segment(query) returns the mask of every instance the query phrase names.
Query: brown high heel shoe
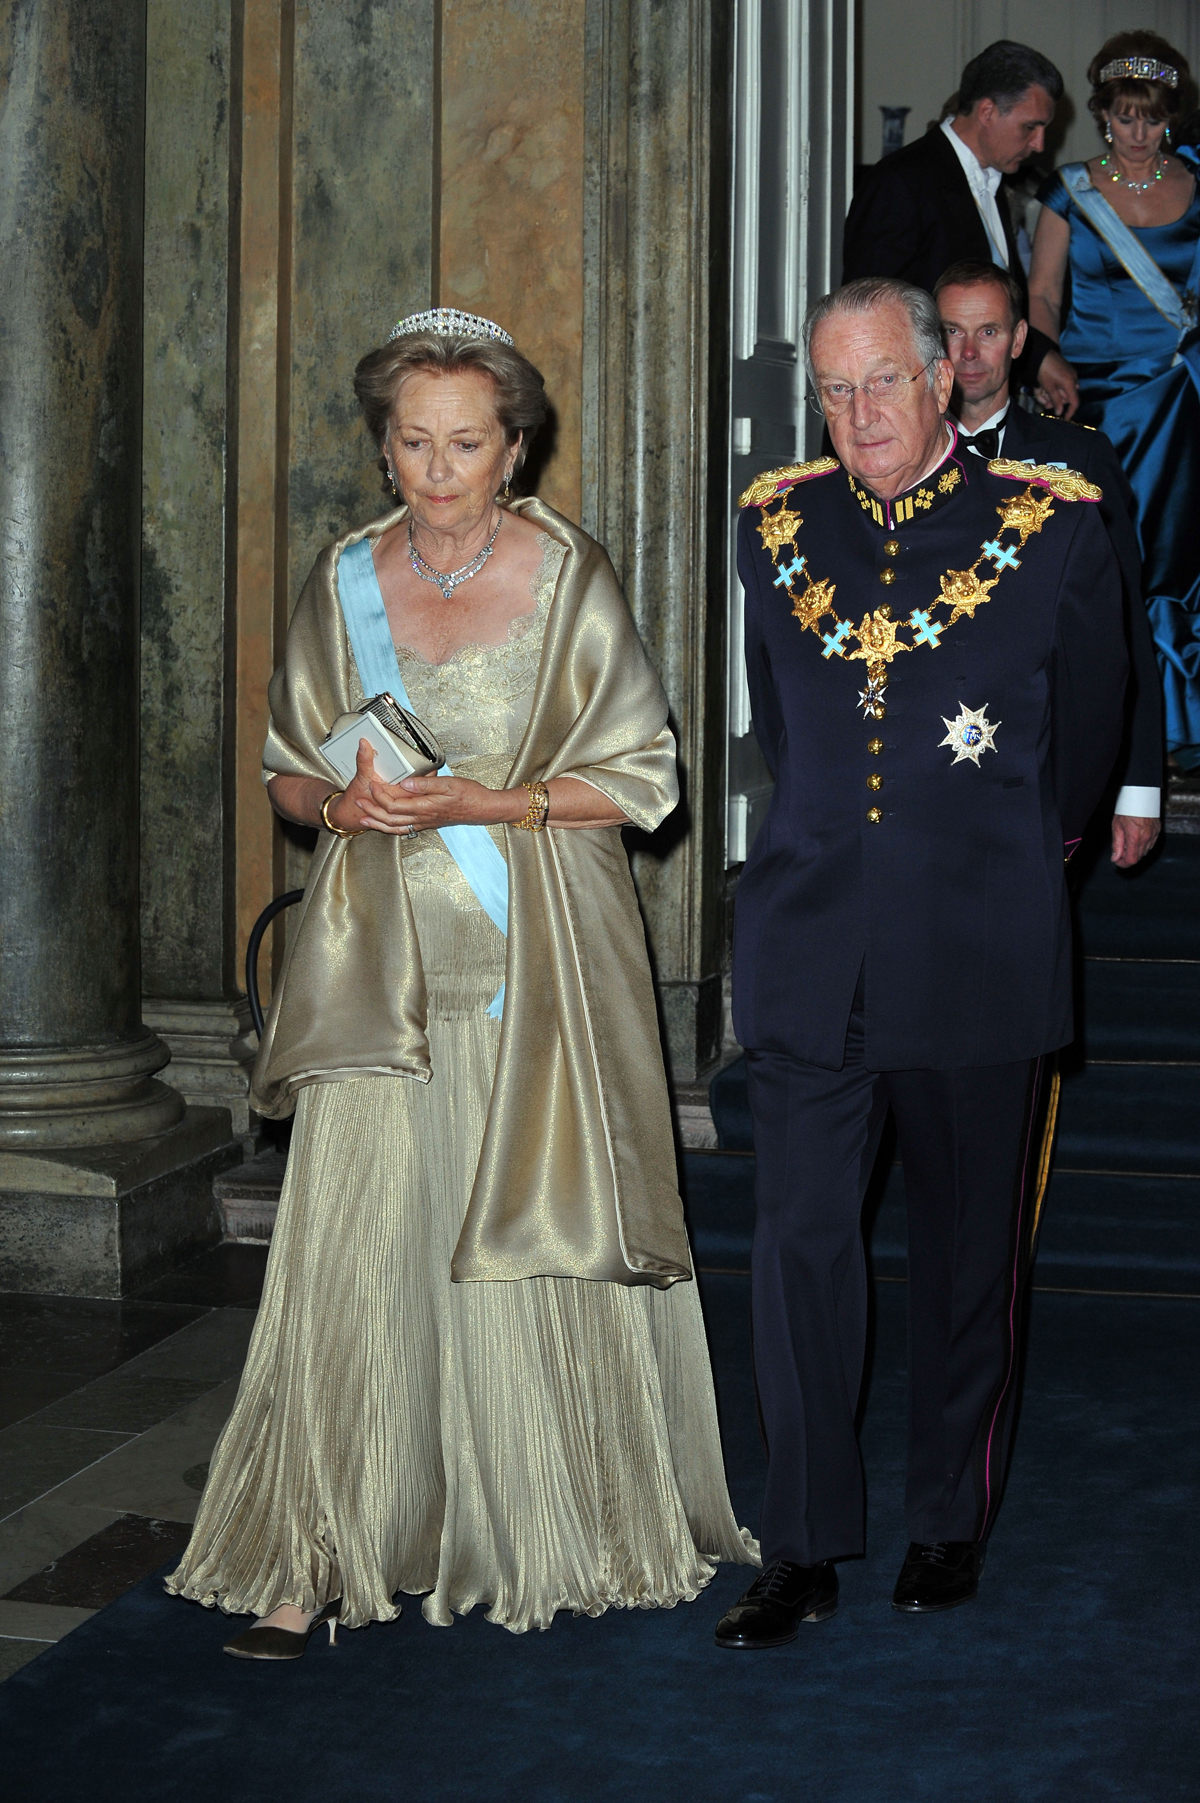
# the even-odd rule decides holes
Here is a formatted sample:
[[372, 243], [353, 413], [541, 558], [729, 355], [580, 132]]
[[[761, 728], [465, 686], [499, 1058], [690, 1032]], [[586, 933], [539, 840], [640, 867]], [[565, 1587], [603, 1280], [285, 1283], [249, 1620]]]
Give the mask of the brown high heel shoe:
[[273, 1626], [254, 1626], [224, 1645], [223, 1651], [234, 1657], [264, 1660], [287, 1660], [300, 1658], [305, 1651], [310, 1637], [322, 1625], [328, 1624], [331, 1646], [336, 1644], [336, 1629], [341, 1601], [340, 1597], [329, 1602], [315, 1613], [304, 1631], [292, 1631]]

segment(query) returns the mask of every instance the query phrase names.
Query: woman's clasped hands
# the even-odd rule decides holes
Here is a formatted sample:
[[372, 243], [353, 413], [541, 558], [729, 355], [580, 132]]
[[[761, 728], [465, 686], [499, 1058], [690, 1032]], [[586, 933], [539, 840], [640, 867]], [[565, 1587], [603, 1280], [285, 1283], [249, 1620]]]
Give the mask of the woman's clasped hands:
[[524, 790], [499, 792], [469, 778], [434, 775], [406, 778], [390, 784], [376, 774], [373, 747], [364, 737], [359, 744], [356, 775], [343, 793], [328, 805], [328, 820], [345, 833], [372, 830], [395, 836], [413, 836], [415, 832], [459, 824], [496, 824], [521, 818], [528, 803]]

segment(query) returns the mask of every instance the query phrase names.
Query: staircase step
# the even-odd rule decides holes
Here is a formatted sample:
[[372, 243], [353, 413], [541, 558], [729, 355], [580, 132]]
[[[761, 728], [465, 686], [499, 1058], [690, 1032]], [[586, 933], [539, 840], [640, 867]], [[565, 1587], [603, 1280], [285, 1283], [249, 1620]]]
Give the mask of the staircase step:
[[[1055, 1170], [1044, 1201], [1034, 1282], [1042, 1287], [1194, 1294], [1200, 1292], [1200, 1178], [1083, 1173]], [[697, 1265], [705, 1269], [748, 1270], [754, 1222], [754, 1158], [717, 1152], [685, 1154], [685, 1183], [688, 1218]], [[872, 1270], [877, 1277], [904, 1278], [907, 1268], [907, 1228], [902, 1167], [892, 1163], [876, 1172], [863, 1219]]]
[[1077, 910], [1082, 948], [1087, 957], [1200, 960], [1200, 836], [1168, 836], [1147, 864], [1128, 872], [1119, 871], [1102, 855], [1084, 883]]
[[225, 1239], [252, 1244], [270, 1243], [286, 1168], [286, 1154], [273, 1149], [220, 1174], [213, 1180], [213, 1192], [221, 1214]]
[[1200, 1175], [1200, 1065], [1093, 1063], [1063, 1079], [1055, 1165], [1058, 1170]]
[[1081, 1043], [1090, 1059], [1128, 1061], [1190, 1062], [1200, 1057], [1200, 962], [1089, 959], [1085, 962], [1083, 987], [1076, 1003]]

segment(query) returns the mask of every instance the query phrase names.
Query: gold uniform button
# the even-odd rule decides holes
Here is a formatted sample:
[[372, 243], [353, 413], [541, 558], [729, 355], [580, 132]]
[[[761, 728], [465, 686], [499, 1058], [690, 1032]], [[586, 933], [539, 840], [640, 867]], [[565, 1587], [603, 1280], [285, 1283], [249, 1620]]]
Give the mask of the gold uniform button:
[[875, 756], [879, 756], [884, 748], [883, 741], [877, 737], [868, 741], [867, 748], [868, 752]]
[[866, 818], [869, 823], [874, 824], [881, 824], [883, 816], [881, 808], [873, 807], [868, 810]]
[[867, 785], [870, 790], [877, 792], [883, 787], [883, 777], [878, 773], [873, 773], [867, 777]]
[[870, 710], [870, 716], [876, 720], [882, 720], [886, 715], [886, 706], [881, 703], [875, 703]]
[[885, 585], [891, 585], [896, 580], [896, 574], [894, 569], [889, 566], [881, 570], [879, 574], [879, 581]]
[[898, 539], [891, 537], [884, 541], [882, 548], [885, 555], [892, 557], [897, 557], [900, 549], [900, 544]]

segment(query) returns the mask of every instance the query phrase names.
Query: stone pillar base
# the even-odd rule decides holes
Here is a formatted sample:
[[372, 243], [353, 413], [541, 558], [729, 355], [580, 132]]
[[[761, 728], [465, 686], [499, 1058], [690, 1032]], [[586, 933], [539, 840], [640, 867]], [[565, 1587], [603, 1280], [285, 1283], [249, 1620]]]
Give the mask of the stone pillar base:
[[125, 1296], [221, 1239], [222, 1226], [212, 1191], [214, 1174], [241, 1160], [243, 1146], [233, 1137], [227, 1109], [189, 1107], [183, 1120], [166, 1133], [123, 1146], [70, 1149], [52, 1153], [0, 1151], [0, 1290], [109, 1298]]
[[143, 997], [142, 1020], [171, 1050], [170, 1084], [190, 1105], [201, 1108], [223, 1107], [230, 1111], [234, 1136], [247, 1137], [251, 1131], [249, 1081], [257, 1049], [257, 1038], [253, 1032], [248, 1001], [242, 996], [233, 1001], [192, 1001]]

